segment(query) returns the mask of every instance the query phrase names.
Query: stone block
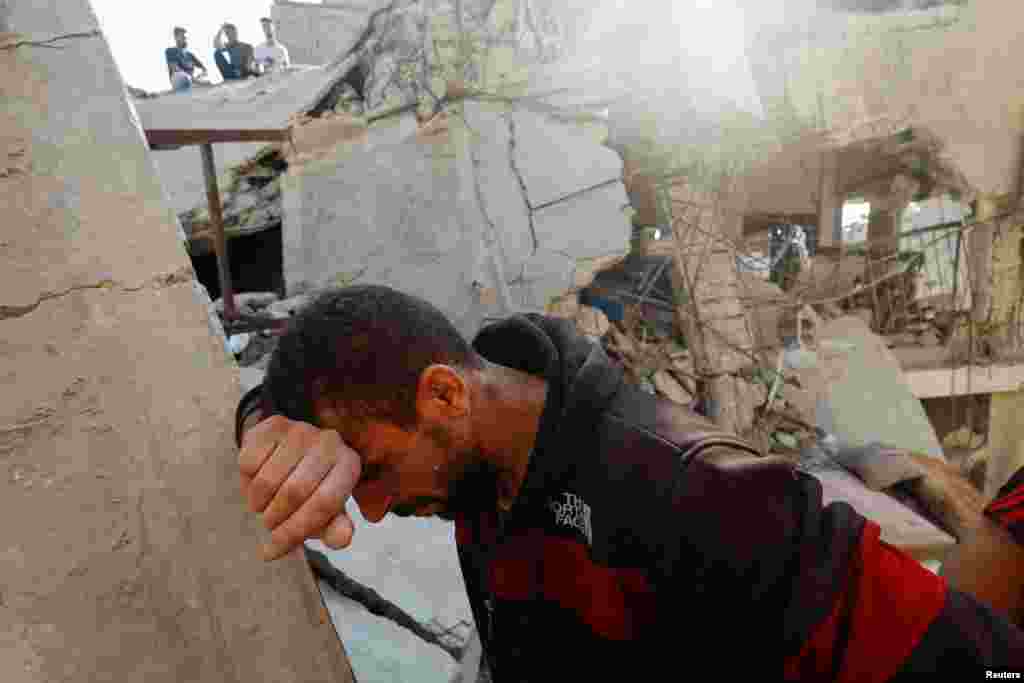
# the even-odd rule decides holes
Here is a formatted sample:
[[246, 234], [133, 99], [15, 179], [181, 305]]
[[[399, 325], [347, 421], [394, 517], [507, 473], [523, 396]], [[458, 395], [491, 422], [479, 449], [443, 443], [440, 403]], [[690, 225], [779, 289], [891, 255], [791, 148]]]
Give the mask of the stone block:
[[370, 525], [361, 514], [357, 504], [350, 501], [347, 508], [356, 528], [355, 539], [349, 548], [338, 551], [330, 550], [319, 541], [307, 541], [309, 547], [325, 553], [333, 565], [355, 580], [372, 588], [423, 624], [434, 621], [446, 627], [456, 627], [461, 621], [472, 625], [472, 617], [458, 560], [454, 538], [454, 525], [437, 518], [402, 518], [389, 515], [377, 524]]
[[442, 649], [421, 639], [408, 630], [389, 620], [373, 615], [361, 605], [338, 594], [324, 582], [319, 581], [320, 589], [335, 629], [343, 642], [356, 679], [361, 683], [404, 683], [409, 680], [424, 683], [448, 683], [458, 668], [458, 664]]
[[848, 316], [825, 323], [819, 337], [818, 358], [828, 392], [827, 401], [818, 405], [817, 425], [834, 434], [842, 442], [852, 445], [862, 445], [875, 441], [888, 445], [942, 457], [941, 446], [921, 403], [912, 393], [899, 363], [887, 347], [883, 339], [873, 333], [860, 318]]
[[529, 209], [518, 180], [513, 172], [510, 155], [508, 122], [499, 111], [477, 102], [465, 102], [464, 114], [469, 125], [474, 168], [477, 175], [480, 196], [486, 216], [495, 226], [506, 279], [511, 281], [521, 274], [524, 265], [534, 251], [535, 244], [530, 224]]
[[576, 259], [625, 252], [628, 248], [631, 229], [628, 213], [624, 210], [628, 205], [628, 199], [621, 181], [573, 197], [533, 213], [534, 227], [540, 248], [569, 254]]
[[511, 115], [514, 123], [516, 164], [520, 171], [532, 206], [536, 208], [610, 181], [622, 180], [622, 162], [617, 153], [597, 142], [592, 134], [575, 123], [558, 123], [541, 114], [527, 111], [518, 111]]
[[521, 298], [518, 303], [528, 310], [539, 311], [545, 310], [554, 298], [564, 296], [572, 287], [575, 262], [563, 254], [541, 249], [528, 260], [523, 269], [522, 285], [519, 291]]

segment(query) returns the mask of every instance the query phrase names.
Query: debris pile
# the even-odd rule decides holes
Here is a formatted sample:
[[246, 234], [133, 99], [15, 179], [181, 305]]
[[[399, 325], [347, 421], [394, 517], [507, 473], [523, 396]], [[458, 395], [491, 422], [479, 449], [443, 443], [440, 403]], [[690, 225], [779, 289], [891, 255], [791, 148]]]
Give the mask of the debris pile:
[[922, 252], [904, 251], [888, 261], [871, 263], [865, 256], [855, 253], [846, 254], [837, 262], [828, 256], [820, 255], [810, 259], [808, 266], [801, 271], [795, 287], [787, 293], [793, 298], [814, 303], [817, 310], [831, 318], [844, 313], [860, 316], [874, 331], [883, 336], [889, 348], [910, 346], [935, 347], [947, 344], [954, 331], [955, 314], [945, 297], [922, 297], [924, 275], [921, 271], [923, 256]]
[[[694, 354], [676, 326], [667, 332], [652, 319], [642, 303], [624, 304], [613, 321], [601, 309], [580, 303], [581, 293], [588, 296], [593, 290], [592, 283], [601, 281], [601, 275], [620, 268], [624, 257], [606, 259], [592, 269], [577, 270], [577, 288], [548, 305], [547, 314], [574, 320], [580, 332], [600, 342], [611, 357], [623, 365], [628, 380], [650, 394], [658, 395], [699, 413], [704, 413], [702, 396], [707, 378], [696, 366]], [[743, 396], [754, 407], [755, 423], [745, 436], [763, 451], [797, 457], [802, 449], [815, 441], [813, 390], [804, 385], [814, 378], [784, 369], [782, 362], [783, 340], [796, 340], [798, 325], [803, 346], [813, 344], [822, 319], [810, 306], [798, 312], [785, 292], [762, 279], [751, 276], [756, 282], [749, 282], [748, 292], [759, 286], [745, 302], [750, 312], [767, 314], [757, 319], [768, 342], [773, 367], [752, 361], [737, 374]], [[616, 300], [619, 292], [602, 289], [603, 301]], [[771, 304], [760, 308], [767, 300]]]
[[[225, 176], [218, 180], [222, 203], [222, 211], [225, 233], [228, 238], [253, 234], [280, 226], [282, 220], [281, 175], [289, 167], [281, 145], [268, 145], [247, 161], [228, 170]], [[194, 255], [212, 250], [213, 237], [208, 206], [204, 204], [178, 215]]]

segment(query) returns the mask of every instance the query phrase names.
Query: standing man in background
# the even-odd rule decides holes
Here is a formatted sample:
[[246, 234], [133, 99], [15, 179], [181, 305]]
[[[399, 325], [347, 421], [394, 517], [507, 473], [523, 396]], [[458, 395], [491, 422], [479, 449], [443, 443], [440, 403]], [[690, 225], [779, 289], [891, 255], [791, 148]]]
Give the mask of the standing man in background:
[[[191, 87], [193, 80], [207, 77], [207, 69], [202, 63], [187, 47], [186, 29], [179, 26], [172, 29], [176, 46], [165, 49], [165, 58], [171, 83], [174, 90], [184, 90]], [[197, 67], [201, 73], [197, 76], [195, 72]]]
[[255, 64], [253, 46], [238, 40], [237, 27], [230, 23], [224, 23], [214, 38], [214, 51], [215, 61], [224, 80], [237, 80], [257, 75]]
[[260, 21], [266, 39], [265, 42], [255, 47], [254, 55], [257, 68], [261, 74], [288, 68], [290, 64], [290, 58], [287, 48], [277, 40], [275, 25], [270, 17], [263, 17]]

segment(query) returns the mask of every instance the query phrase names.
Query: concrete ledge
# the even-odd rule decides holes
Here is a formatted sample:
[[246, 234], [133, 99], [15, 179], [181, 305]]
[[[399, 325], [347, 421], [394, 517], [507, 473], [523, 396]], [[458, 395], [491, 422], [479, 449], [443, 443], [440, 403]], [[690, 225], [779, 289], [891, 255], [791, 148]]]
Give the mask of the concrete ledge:
[[904, 375], [915, 397], [919, 399], [971, 394], [988, 394], [1020, 391], [1024, 383], [1024, 363], [1008, 365], [972, 366], [957, 368], [940, 368], [905, 370]]

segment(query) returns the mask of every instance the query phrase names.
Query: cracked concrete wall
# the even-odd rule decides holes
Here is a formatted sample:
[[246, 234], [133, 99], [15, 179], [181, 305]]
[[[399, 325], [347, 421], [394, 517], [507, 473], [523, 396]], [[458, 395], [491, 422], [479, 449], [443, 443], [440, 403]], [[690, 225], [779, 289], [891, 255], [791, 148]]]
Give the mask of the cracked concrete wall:
[[[0, 373], [8, 390], [0, 394], [0, 464], [4, 473], [0, 512], [8, 520], [0, 550], [0, 681], [351, 681], [351, 672], [302, 556], [269, 566], [256, 555], [262, 530], [239, 500], [231, 421], [239, 390], [233, 366], [212, 329], [182, 246], [179, 226], [158, 182], [134, 112], [92, 10], [85, 0], [4, 3], [8, 34], [0, 47], [0, 159], [0, 205], [5, 206], [0, 268]], [[15, 46], [17, 39], [44, 44]]]
[[385, 284], [421, 294], [446, 312], [465, 335], [473, 335], [485, 319], [524, 310], [538, 311], [572, 286], [577, 260], [626, 251], [629, 238], [628, 199], [621, 181], [622, 165], [617, 155], [572, 124], [555, 123], [537, 112], [466, 101], [449, 120], [449, 131], [431, 143], [412, 138], [380, 144], [341, 145], [329, 159], [292, 167], [283, 185], [285, 207], [283, 231], [285, 279], [290, 292], [331, 284], [337, 277], [360, 273], [359, 281]]
[[279, 40], [288, 47], [292, 63], [317, 65], [329, 63], [339, 56], [339, 46], [348, 45], [358, 37], [372, 12], [389, 4], [383, 0], [350, 0], [344, 3], [306, 3], [277, 0], [271, 8], [271, 17], [277, 25]]
[[488, 312], [497, 312], [477, 300], [474, 280], [491, 288], [495, 286], [482, 261], [482, 233], [458, 176], [456, 135], [447, 134], [429, 143], [408, 138], [397, 141], [369, 142], [355, 149], [345, 144], [334, 157], [306, 164], [293, 164], [281, 185], [284, 196], [283, 255], [286, 285], [289, 292], [329, 285], [341, 279], [346, 280], [358, 274], [358, 282], [384, 284], [419, 294], [443, 308], [463, 332], [474, 329]]

